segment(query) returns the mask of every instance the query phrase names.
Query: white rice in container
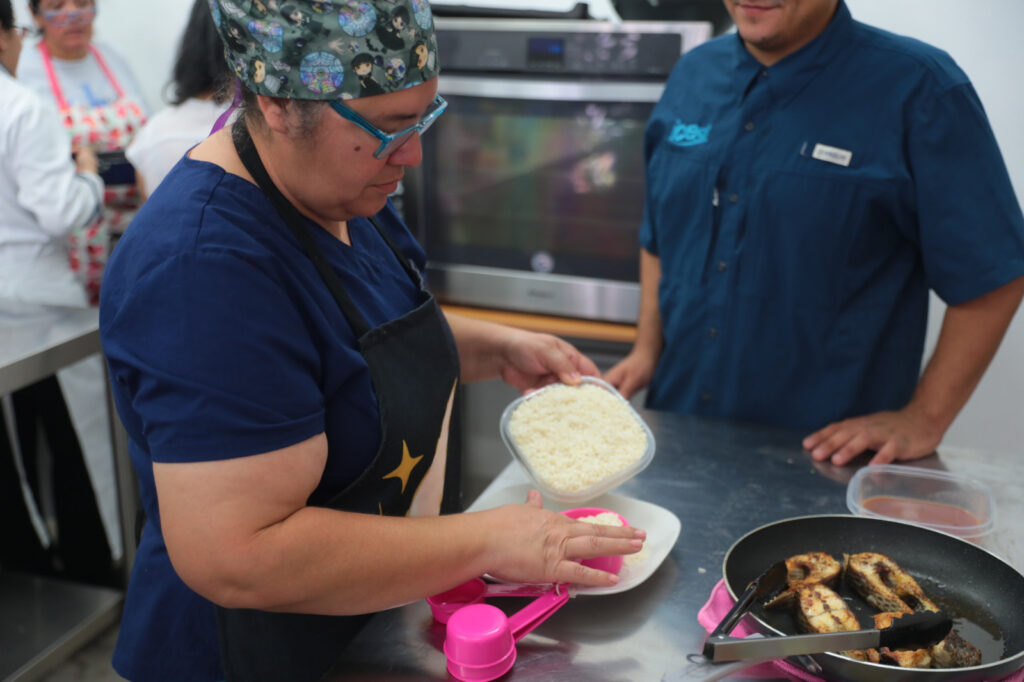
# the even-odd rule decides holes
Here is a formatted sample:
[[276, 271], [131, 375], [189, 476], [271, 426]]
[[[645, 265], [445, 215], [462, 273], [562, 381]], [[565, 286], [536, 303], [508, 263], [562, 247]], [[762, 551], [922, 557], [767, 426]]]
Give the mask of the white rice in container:
[[509, 431], [523, 457], [537, 476], [549, 487], [556, 491], [571, 492], [585, 490], [594, 486], [635, 464], [645, 454], [648, 436], [627, 405], [617, 396], [599, 386], [584, 383], [578, 386], [552, 385], [536, 395], [523, 401], [513, 412], [509, 420]]
[[[620, 527], [624, 525], [617, 514], [609, 512], [604, 512], [599, 514], [588, 516], [577, 517], [575, 520], [600, 525], [616, 526]], [[629, 568], [646, 560], [649, 554], [646, 540], [639, 552], [623, 556], [623, 569]]]

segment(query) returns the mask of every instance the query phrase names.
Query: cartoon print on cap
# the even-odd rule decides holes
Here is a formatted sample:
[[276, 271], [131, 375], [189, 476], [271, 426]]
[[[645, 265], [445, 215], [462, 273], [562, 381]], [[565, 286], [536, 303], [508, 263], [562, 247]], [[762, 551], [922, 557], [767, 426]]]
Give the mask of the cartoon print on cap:
[[324, 14], [334, 11], [333, 2], [326, 0], [322, 0], [320, 1], [313, 1], [311, 4], [312, 11], [318, 14]]
[[432, 15], [430, 7], [426, 0], [412, 0], [413, 13], [417, 23], [422, 29], [429, 29], [432, 24]]
[[240, 18], [244, 18], [246, 15], [246, 10], [238, 6], [238, 0], [220, 0], [223, 11], [231, 17]]
[[375, 64], [375, 58], [367, 53], [360, 53], [354, 57], [351, 63], [352, 69], [359, 79], [361, 87], [361, 96], [369, 96], [383, 94], [386, 92], [372, 75]]
[[395, 57], [387, 61], [385, 68], [385, 75], [388, 82], [394, 84], [401, 82], [405, 78], [406, 72], [406, 64], [401, 58]]
[[311, 20], [311, 16], [301, 9], [297, 3], [287, 3], [281, 6], [281, 12], [285, 20], [297, 27], [304, 28], [310, 24]]
[[283, 46], [283, 30], [281, 26], [275, 22], [255, 21], [250, 21], [248, 25], [248, 29], [267, 52], [279, 52]]
[[231, 65], [236, 76], [238, 78], [244, 82], [248, 77], [249, 71], [246, 62], [241, 58], [236, 58]]
[[282, 79], [276, 76], [267, 74], [266, 65], [262, 60], [255, 60], [253, 63], [253, 75], [252, 79], [254, 83], [262, 84], [272, 93], [277, 93], [282, 83]]
[[373, 6], [367, 2], [355, 0], [348, 0], [340, 10], [338, 17], [339, 25], [349, 36], [362, 37], [371, 32], [377, 23], [377, 14]]
[[392, 11], [378, 28], [377, 37], [386, 48], [391, 50], [398, 49], [405, 45], [407, 37], [412, 37], [416, 33], [409, 28], [409, 13], [407, 7], [399, 6]]
[[305, 56], [300, 66], [300, 76], [303, 83], [313, 92], [319, 94], [325, 94], [332, 93], [340, 87], [344, 79], [344, 68], [339, 59], [330, 53], [324, 52], [315, 52]]

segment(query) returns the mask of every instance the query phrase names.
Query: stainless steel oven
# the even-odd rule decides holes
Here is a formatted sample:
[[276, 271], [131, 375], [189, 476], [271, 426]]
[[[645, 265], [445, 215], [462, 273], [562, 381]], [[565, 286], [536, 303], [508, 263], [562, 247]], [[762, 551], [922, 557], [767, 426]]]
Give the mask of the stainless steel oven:
[[423, 166], [409, 174], [402, 199], [404, 215], [427, 249], [429, 284], [443, 302], [621, 322], [635, 322], [639, 297], [637, 237], [644, 199], [643, 130], [667, 77], [681, 53], [711, 36], [710, 22], [631, 22], [612, 24], [594, 20], [436, 19], [442, 68], [438, 91], [449, 101], [448, 111], [423, 138]]

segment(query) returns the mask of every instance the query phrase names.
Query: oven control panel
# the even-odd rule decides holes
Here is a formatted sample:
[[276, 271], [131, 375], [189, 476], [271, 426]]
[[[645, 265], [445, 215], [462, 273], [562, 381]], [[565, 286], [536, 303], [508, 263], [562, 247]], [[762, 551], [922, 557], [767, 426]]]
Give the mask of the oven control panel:
[[448, 23], [438, 20], [437, 38], [445, 72], [565, 75], [608, 77], [642, 77], [663, 78], [668, 75], [681, 54], [710, 33], [710, 25], [703, 22], [674, 22], [680, 26], [667, 26], [663, 23], [658, 31], [632, 24], [613, 24], [602, 22], [534, 22], [533, 27], [512, 19], [504, 26], [502, 20], [490, 20], [484, 25], [474, 26], [471, 19]]

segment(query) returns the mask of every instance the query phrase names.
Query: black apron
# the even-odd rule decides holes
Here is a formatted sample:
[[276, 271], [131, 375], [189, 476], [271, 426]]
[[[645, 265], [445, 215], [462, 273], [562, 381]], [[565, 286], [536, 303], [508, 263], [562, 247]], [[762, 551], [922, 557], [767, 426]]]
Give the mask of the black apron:
[[[458, 450], [453, 414], [459, 371], [457, 351], [452, 333], [435, 299], [423, 287], [419, 273], [403, 255], [375, 218], [372, 222], [411, 277], [420, 285], [425, 301], [409, 314], [375, 328], [369, 327], [344, 290], [340, 280], [316, 244], [305, 220], [272, 183], [243, 123], [235, 124], [234, 143], [244, 165], [295, 235], [321, 275], [358, 339], [361, 353], [367, 363], [379, 406], [382, 441], [374, 460], [358, 479], [324, 505], [344, 511], [399, 516], [414, 513], [447, 513], [460, 511]], [[312, 682], [320, 679], [370, 616], [343, 617], [217, 608], [222, 661], [228, 682]], [[435, 462], [435, 452], [443, 459], [447, 449], [447, 460]]]

